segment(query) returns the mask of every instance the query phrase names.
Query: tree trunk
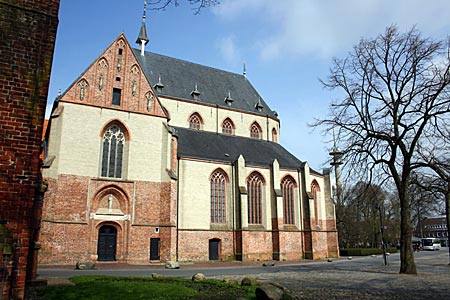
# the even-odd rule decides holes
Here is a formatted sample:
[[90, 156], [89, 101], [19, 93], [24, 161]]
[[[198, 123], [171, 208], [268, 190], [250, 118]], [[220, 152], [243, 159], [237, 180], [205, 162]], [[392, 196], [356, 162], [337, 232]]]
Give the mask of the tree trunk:
[[413, 231], [411, 225], [411, 213], [409, 196], [408, 189], [408, 185], [404, 183], [403, 185], [399, 190], [399, 194], [401, 210], [400, 238], [400, 274], [417, 274], [416, 265], [414, 259], [414, 254], [412, 246], [412, 233]]
[[450, 264], [450, 179], [448, 179], [447, 182], [447, 191], [445, 194], [445, 209], [446, 215], [447, 233], [447, 244], [449, 251], [449, 266]]

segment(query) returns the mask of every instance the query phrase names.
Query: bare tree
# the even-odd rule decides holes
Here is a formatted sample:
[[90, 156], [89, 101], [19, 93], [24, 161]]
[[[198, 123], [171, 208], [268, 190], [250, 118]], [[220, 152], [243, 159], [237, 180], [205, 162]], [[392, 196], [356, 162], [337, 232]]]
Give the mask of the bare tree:
[[[447, 226], [447, 236], [450, 245], [450, 154], [448, 150], [450, 147], [450, 128], [448, 124], [450, 124], [450, 118], [441, 118], [435, 119], [436, 125], [433, 131], [427, 135], [430, 142], [419, 148], [420, 155], [424, 161], [424, 166], [431, 170], [432, 174], [422, 173], [418, 184], [422, 188], [433, 193], [442, 195], [444, 198], [445, 213]], [[450, 246], [449, 248], [449, 263], [450, 261]], [[450, 99], [450, 94], [446, 96]]]
[[380, 186], [360, 181], [344, 192], [344, 196], [341, 205], [336, 205], [336, 214], [339, 242], [340, 247], [346, 248], [351, 247], [380, 247], [382, 239], [380, 228], [380, 212], [383, 212], [381, 216], [383, 221], [382, 222], [385, 227], [384, 233], [387, 244], [396, 244], [398, 238], [400, 213], [397, 204], [398, 200]]
[[422, 136], [434, 126], [433, 120], [450, 113], [450, 98], [447, 98], [450, 84], [449, 63], [449, 44], [425, 38], [414, 28], [405, 33], [399, 33], [397, 26], [389, 26], [384, 33], [373, 39], [362, 39], [353, 49], [345, 59], [334, 59], [328, 80], [322, 82], [326, 88], [343, 92], [342, 99], [334, 101], [331, 105], [329, 117], [316, 121], [315, 126], [324, 126], [326, 133], [336, 129], [338, 133], [338, 145], [344, 154], [345, 167], [351, 167], [353, 175], [380, 181], [393, 180], [399, 199], [401, 217], [400, 232], [400, 273], [409, 274], [417, 274], [412, 245], [411, 209], [410, 205], [409, 188], [412, 171], [419, 167], [420, 158], [417, 154], [418, 147], [422, 142]]
[[[195, 15], [199, 14], [202, 9], [220, 4], [220, 1], [216, 0], [186, 0], [189, 4], [193, 6], [193, 10]], [[180, 5], [180, 0], [150, 0], [148, 1], [149, 9], [154, 10], [164, 10], [168, 7], [172, 5], [176, 7]]]

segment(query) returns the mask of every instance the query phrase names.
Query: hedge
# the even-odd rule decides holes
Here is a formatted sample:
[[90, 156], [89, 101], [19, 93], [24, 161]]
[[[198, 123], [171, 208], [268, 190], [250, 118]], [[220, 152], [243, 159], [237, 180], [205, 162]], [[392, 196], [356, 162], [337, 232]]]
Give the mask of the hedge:
[[[342, 248], [344, 249], [340, 249], [340, 256], [365, 256], [377, 254], [383, 254], [383, 249], [377, 248]], [[388, 247], [387, 250], [388, 253], [395, 253], [397, 252], [397, 248], [393, 247]]]

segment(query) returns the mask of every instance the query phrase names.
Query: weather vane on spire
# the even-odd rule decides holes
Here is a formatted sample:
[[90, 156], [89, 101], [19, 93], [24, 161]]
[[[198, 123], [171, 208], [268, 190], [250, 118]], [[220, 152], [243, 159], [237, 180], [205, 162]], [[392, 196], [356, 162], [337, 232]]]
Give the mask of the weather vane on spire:
[[144, 9], [143, 13], [142, 24], [140, 30], [139, 35], [136, 41], [137, 44], [141, 45], [141, 55], [144, 56], [145, 49], [145, 45], [147, 44], [149, 40], [146, 31], [146, 27], [145, 23], [147, 6], [147, 1], [144, 0]]
[[147, 5], [147, 1], [144, 0], [144, 5], [143, 18], [143, 22], [145, 22], [146, 16]]

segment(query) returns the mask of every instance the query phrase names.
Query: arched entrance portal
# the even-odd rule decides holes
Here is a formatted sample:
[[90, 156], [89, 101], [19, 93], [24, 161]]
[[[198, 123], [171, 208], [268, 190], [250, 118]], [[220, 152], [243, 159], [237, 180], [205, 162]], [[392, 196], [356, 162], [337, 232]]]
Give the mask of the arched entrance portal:
[[116, 255], [116, 250], [117, 230], [114, 226], [108, 225], [104, 225], [99, 228], [98, 237], [98, 247], [97, 249], [98, 261], [115, 261]]

